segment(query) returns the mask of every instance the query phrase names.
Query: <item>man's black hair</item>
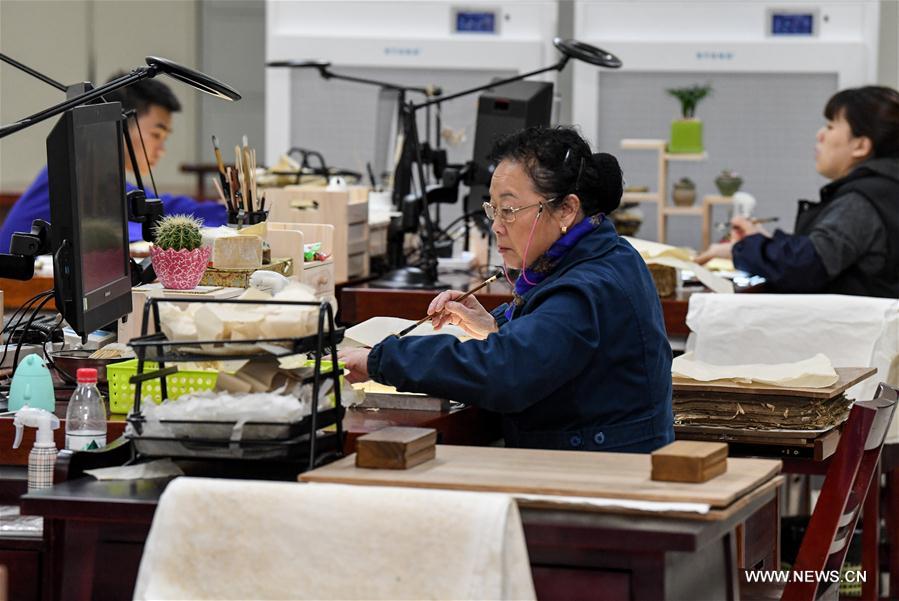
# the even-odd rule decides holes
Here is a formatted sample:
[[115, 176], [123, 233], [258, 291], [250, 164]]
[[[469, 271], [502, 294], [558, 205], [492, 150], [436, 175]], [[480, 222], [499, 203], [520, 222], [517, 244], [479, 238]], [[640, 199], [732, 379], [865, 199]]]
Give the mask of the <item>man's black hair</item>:
[[[181, 105], [176, 96], [166, 84], [156, 79], [143, 79], [126, 87], [104, 95], [109, 102], [117, 101], [121, 102], [125, 111], [135, 110], [138, 115], [144, 114], [149, 110], [151, 105], [156, 105], [171, 112], [177, 112], [181, 111]], [[126, 74], [123, 72], [117, 72], [110, 77], [110, 81]]]

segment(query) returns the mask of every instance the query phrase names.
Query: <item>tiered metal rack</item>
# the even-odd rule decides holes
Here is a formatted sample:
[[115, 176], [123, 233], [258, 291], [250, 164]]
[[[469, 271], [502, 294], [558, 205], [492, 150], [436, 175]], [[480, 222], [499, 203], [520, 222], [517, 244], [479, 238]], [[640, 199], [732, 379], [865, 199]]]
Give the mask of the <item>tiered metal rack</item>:
[[[172, 301], [161, 299], [150, 299], [144, 307], [141, 335], [128, 344], [134, 348], [138, 363], [137, 372], [130, 380], [135, 386], [134, 410], [127, 418], [132, 431], [129, 435], [139, 456], [202, 460], [259, 460], [289, 462], [309, 469], [341, 455], [343, 440], [342, 422], [344, 411], [341, 403], [337, 345], [343, 338], [344, 329], [335, 327], [332, 306], [324, 302], [184, 298], [177, 303], [197, 303], [312, 306], [318, 307], [318, 326], [315, 335], [295, 338], [274, 338], [232, 341], [213, 340], [199, 341], [170, 341], [162, 332], [159, 314], [159, 303]], [[314, 361], [314, 373], [302, 382], [313, 384], [311, 413], [299, 421], [290, 423], [249, 422], [239, 425], [234, 422], [168, 420], [159, 422], [164, 432], [148, 433], [148, 423], [141, 409], [142, 382], [158, 377], [163, 400], [168, 398], [166, 377], [177, 373], [177, 367], [165, 364], [189, 361], [208, 361], [211, 355], [201, 350], [200, 345], [208, 349], [209, 344], [226, 352], [219, 359], [251, 359], [260, 357], [258, 350], [250, 352], [240, 345], [262, 346], [270, 356], [279, 357], [308, 353]], [[334, 407], [320, 411], [318, 399], [325, 378], [333, 378]], [[331, 371], [322, 374], [322, 358], [331, 355]], [[145, 371], [148, 360], [158, 363], [157, 369]], [[147, 335], [151, 317], [156, 333]]]

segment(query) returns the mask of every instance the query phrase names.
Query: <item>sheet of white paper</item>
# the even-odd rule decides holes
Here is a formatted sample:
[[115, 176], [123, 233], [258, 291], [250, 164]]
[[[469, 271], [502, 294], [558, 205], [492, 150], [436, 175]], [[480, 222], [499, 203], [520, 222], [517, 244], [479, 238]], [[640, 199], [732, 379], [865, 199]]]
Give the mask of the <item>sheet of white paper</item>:
[[692, 256], [692, 252], [689, 248], [678, 247], [647, 240], [627, 236], [623, 236], [641, 255], [644, 259], [648, 259], [665, 256], [689, 261]]
[[600, 507], [620, 508], [639, 511], [652, 512], [678, 512], [706, 514], [710, 511], [710, 505], [699, 503], [674, 502], [641, 501], [622, 499], [564, 496], [521, 494], [513, 493], [513, 497], [517, 500], [544, 501], [559, 504], [584, 505]]
[[[400, 318], [379, 316], [374, 317], [348, 329], [345, 333], [345, 337], [365, 346], [371, 347], [391, 335], [396, 334], [413, 324], [416, 321]], [[447, 334], [455, 336], [461, 340], [469, 339], [468, 335], [459, 327], [451, 325], [445, 326], [438, 331], [434, 330], [430, 322], [424, 322], [405, 336], [421, 336]]]
[[808, 359], [796, 362], [775, 364], [755, 364], [715, 365], [697, 360], [692, 353], [688, 352], [674, 359], [672, 366], [672, 375], [705, 382], [726, 380], [741, 383], [750, 383], [754, 382], [786, 387], [817, 388], [826, 388], [836, 383], [839, 377], [827, 356], [819, 353]]
[[183, 471], [170, 459], [167, 458], [140, 464], [125, 466], [86, 470], [84, 471], [98, 480], [129, 480], [159, 478], [184, 475]]

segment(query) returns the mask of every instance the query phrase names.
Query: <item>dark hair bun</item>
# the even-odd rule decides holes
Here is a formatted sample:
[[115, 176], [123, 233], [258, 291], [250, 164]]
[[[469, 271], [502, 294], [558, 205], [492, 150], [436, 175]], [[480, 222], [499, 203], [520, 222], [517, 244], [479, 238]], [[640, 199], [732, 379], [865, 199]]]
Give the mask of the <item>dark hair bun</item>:
[[595, 194], [600, 206], [600, 212], [608, 213], [619, 207], [623, 192], [623, 173], [617, 158], [611, 154], [600, 152], [594, 154], [592, 158], [597, 174], [597, 185]]

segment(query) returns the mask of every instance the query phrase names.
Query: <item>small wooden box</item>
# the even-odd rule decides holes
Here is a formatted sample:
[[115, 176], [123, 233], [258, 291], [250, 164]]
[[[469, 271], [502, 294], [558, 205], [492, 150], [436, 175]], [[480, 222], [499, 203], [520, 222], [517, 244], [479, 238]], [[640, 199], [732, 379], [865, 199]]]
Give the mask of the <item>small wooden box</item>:
[[727, 464], [728, 444], [722, 443], [679, 440], [651, 453], [652, 471], [652, 480], [664, 481], [702, 483], [726, 472]]
[[397, 427], [388, 427], [361, 437], [357, 441], [356, 466], [364, 468], [389, 469], [406, 469], [432, 459], [436, 456], [436, 444], [437, 434], [435, 429], [429, 428]]
[[677, 269], [673, 267], [659, 264], [649, 263], [647, 266], [657, 289], [659, 297], [664, 298], [672, 296], [676, 293], [679, 275]]
[[274, 188], [266, 189], [266, 199], [270, 202], [269, 219], [276, 222], [315, 224], [330, 224], [334, 226], [333, 256], [336, 282], [341, 283], [351, 280], [366, 277], [369, 271], [368, 187], [351, 186], [341, 191], [332, 191], [318, 186], [289, 186], [282, 189]]

